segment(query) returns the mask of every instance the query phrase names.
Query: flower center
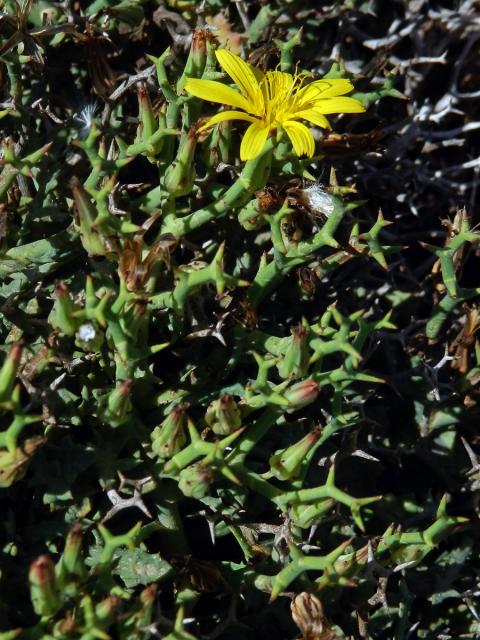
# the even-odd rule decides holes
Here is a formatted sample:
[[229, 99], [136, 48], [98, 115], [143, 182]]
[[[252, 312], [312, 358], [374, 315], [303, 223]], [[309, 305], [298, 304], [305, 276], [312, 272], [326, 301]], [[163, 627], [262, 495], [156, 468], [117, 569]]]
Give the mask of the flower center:
[[294, 75], [278, 71], [270, 71], [266, 73], [260, 85], [263, 94], [265, 107], [262, 121], [272, 129], [294, 116], [295, 108], [295, 96], [302, 87], [304, 76], [296, 71]]

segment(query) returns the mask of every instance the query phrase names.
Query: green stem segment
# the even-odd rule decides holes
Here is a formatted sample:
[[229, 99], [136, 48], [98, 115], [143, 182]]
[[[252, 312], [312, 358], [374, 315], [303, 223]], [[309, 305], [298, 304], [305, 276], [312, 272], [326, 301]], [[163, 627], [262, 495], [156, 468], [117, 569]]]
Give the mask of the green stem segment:
[[181, 237], [211, 221], [223, 216], [230, 211], [244, 206], [256, 192], [265, 186], [269, 177], [272, 153], [275, 141], [271, 138], [266, 144], [262, 154], [253, 160], [247, 161], [240, 175], [236, 181], [217, 201], [181, 218], [177, 218], [174, 214], [167, 215], [162, 224], [161, 234], [170, 233], [177, 237]]

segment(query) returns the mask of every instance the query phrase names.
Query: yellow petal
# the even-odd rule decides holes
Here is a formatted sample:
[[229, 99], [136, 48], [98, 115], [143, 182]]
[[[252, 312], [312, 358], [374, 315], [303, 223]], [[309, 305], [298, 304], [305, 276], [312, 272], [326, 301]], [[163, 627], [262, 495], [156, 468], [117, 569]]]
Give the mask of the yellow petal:
[[259, 115], [262, 113], [264, 105], [263, 101], [263, 97], [256, 75], [252, 70], [251, 66], [238, 56], [225, 49], [220, 49], [215, 51], [218, 62], [239, 88], [242, 93], [248, 100], [250, 104], [248, 111]]
[[323, 100], [316, 100], [313, 107], [317, 112], [325, 114], [346, 113], [357, 113], [364, 112], [366, 109], [364, 105], [359, 101], [353, 98], [345, 97], [336, 97]]
[[313, 156], [315, 149], [315, 143], [312, 135], [309, 129], [301, 123], [292, 120], [282, 123], [282, 125], [291, 141], [295, 152], [298, 157], [305, 154], [309, 157]]
[[314, 109], [310, 109], [296, 112], [293, 117], [296, 119], [300, 118], [305, 119], [317, 126], [326, 129], [331, 129], [331, 126], [329, 122], [326, 117]]
[[250, 111], [250, 106], [248, 100], [238, 92], [231, 88], [219, 82], [207, 80], [188, 78], [185, 85], [185, 90], [195, 96], [208, 101], [223, 104], [239, 108], [246, 111]]
[[324, 99], [346, 94], [353, 90], [353, 86], [350, 80], [344, 79], [322, 79], [311, 83], [299, 91], [295, 98], [298, 105], [306, 107], [307, 104], [320, 99]]
[[242, 161], [250, 160], [256, 158], [262, 151], [267, 139], [269, 131], [269, 127], [260, 122], [256, 121], [249, 126], [243, 138], [240, 149], [240, 157]]
[[262, 86], [263, 91], [266, 96], [266, 102], [273, 100], [278, 96], [289, 96], [294, 86], [294, 79], [291, 74], [275, 70], [273, 71], [268, 71], [265, 76], [265, 80]]
[[256, 67], [247, 63], [250, 69], [254, 75], [259, 85], [264, 80], [265, 76], [265, 75], [262, 70], [258, 67]]
[[252, 123], [256, 121], [254, 117], [240, 111], [230, 110], [228, 111], [223, 111], [216, 114], [209, 119], [207, 123], [201, 126], [197, 131], [201, 132], [210, 127], [221, 122], [232, 120], [242, 120], [247, 121]]

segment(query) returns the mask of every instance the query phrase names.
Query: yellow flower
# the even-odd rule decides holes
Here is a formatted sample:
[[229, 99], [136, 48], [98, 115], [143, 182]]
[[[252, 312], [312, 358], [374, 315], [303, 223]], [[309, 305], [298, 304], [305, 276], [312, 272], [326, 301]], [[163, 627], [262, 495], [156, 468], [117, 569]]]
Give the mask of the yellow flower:
[[270, 133], [279, 127], [283, 128], [287, 134], [297, 155], [313, 156], [315, 145], [311, 130], [297, 120], [306, 120], [316, 126], [323, 128], [331, 128], [325, 114], [364, 112], [366, 108], [357, 99], [343, 96], [354, 88], [348, 79], [322, 79], [304, 85], [305, 74], [291, 74], [279, 71], [269, 71], [264, 74], [260, 69], [249, 64], [228, 50], [221, 49], [216, 51], [216, 57], [222, 67], [235, 83], [240, 91], [234, 89], [216, 81], [191, 78], [187, 79], [185, 89], [193, 95], [202, 99], [230, 106], [240, 110], [228, 110], [215, 114], [199, 131], [218, 123], [229, 120], [243, 120], [251, 123], [247, 129], [242, 141], [240, 151], [241, 160], [250, 160], [256, 158], [261, 152]]

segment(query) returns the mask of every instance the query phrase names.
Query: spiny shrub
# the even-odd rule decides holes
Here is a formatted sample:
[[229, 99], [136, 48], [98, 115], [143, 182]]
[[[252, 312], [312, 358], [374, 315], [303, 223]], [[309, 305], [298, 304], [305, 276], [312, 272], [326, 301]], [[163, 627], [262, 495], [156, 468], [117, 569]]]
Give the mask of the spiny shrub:
[[[0, 374], [1, 628], [1, 640], [16, 638], [293, 638], [299, 629], [304, 638], [444, 638], [479, 632], [473, 593], [463, 568], [473, 552], [472, 519], [477, 466], [468, 438], [480, 359], [477, 342], [478, 314], [468, 303], [480, 292], [474, 283], [462, 281], [462, 262], [480, 238], [464, 210], [455, 214], [441, 243], [416, 245], [431, 272], [424, 284], [415, 279], [405, 243], [391, 211], [378, 211], [365, 193], [334, 170], [334, 148], [360, 155], [381, 149], [376, 128], [382, 103], [395, 106], [403, 99], [390, 72], [374, 84], [351, 73], [339, 61], [322, 70], [301, 58], [313, 45], [320, 18], [307, 3], [286, 1], [260, 6], [238, 1], [226, 20], [227, 2], [170, 2], [157, 8], [133, 0], [60, 3], [5, 1], [2, 16], [2, 126], [0, 298], [3, 362]], [[353, 2], [332, 5], [328, 19], [340, 22], [345, 12], [368, 18], [368, 8]], [[173, 47], [159, 49], [155, 24], [165, 25], [173, 36]], [[460, 426], [475, 468], [471, 475], [459, 437]], [[90, 86], [97, 101], [79, 104]], [[208, 21], [197, 26], [197, 11]], [[304, 9], [304, 31], [298, 29]]]

